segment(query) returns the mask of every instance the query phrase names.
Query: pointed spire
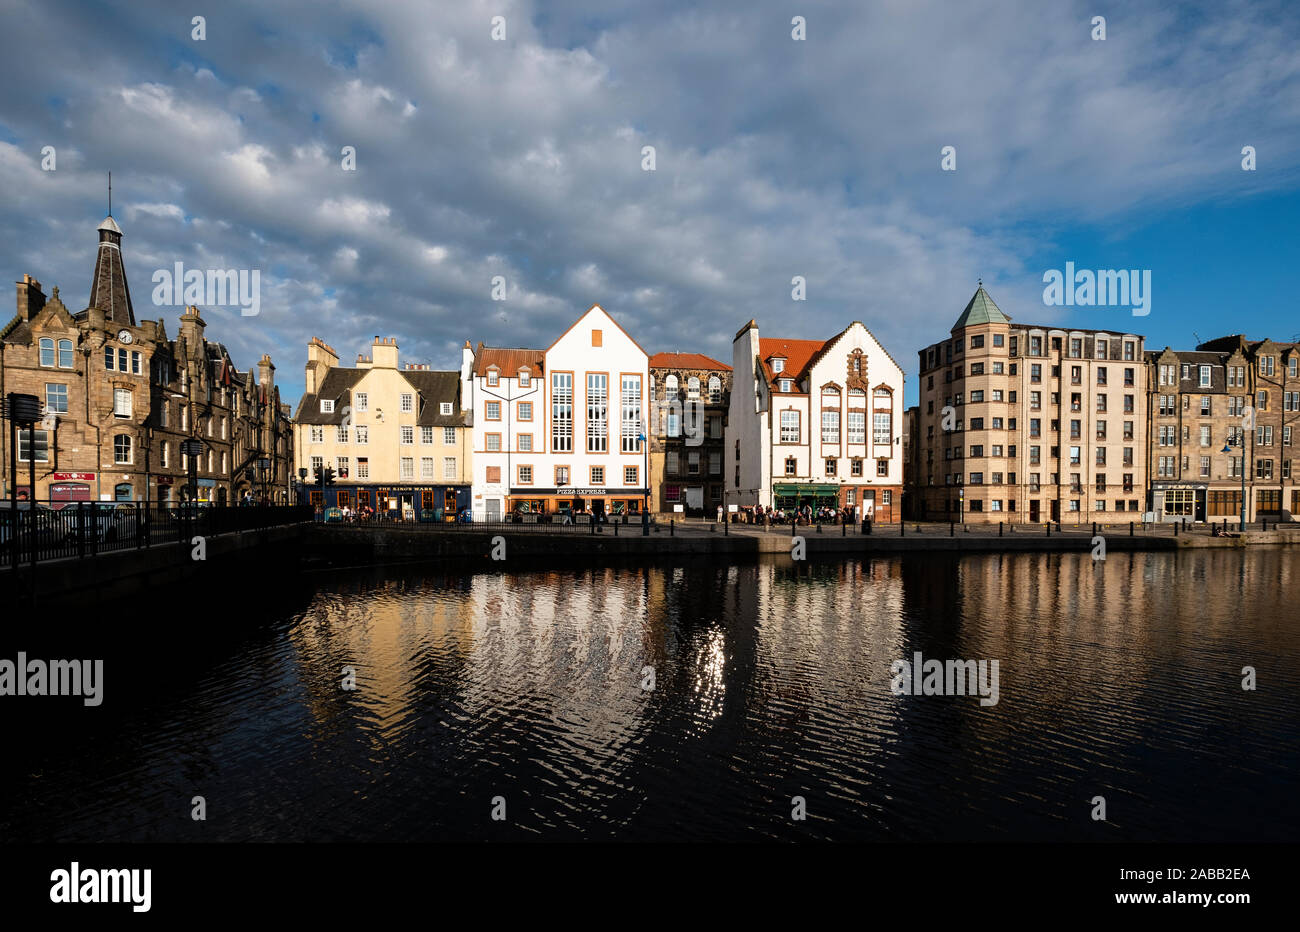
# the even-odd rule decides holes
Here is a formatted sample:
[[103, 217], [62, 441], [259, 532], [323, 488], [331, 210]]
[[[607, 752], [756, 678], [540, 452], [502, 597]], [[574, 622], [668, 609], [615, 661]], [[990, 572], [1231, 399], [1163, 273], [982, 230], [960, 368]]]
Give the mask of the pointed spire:
[[121, 252], [122, 231], [110, 213], [98, 227], [99, 242], [88, 307], [100, 309], [105, 313], [107, 320], [117, 324], [137, 325], [135, 318], [124, 269]]
[[1009, 322], [1009, 316], [1002, 312], [983, 287], [981, 278], [977, 290], [953, 327], [954, 331], [970, 325]]

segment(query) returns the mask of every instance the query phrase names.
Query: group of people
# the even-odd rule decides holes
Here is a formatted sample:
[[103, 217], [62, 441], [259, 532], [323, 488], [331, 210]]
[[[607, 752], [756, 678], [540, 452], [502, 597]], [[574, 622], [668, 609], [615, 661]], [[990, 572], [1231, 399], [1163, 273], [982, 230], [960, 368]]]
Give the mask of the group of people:
[[[747, 506], [741, 510], [746, 523], [765, 524], [782, 524], [796, 521], [802, 524], [825, 523], [856, 523], [858, 512], [857, 506], [849, 505], [842, 508], [825, 505], [815, 506], [807, 504], [788, 510], [772, 506], [759, 505], [751, 508]], [[722, 523], [725, 519], [723, 506], [717, 508], [717, 520]]]

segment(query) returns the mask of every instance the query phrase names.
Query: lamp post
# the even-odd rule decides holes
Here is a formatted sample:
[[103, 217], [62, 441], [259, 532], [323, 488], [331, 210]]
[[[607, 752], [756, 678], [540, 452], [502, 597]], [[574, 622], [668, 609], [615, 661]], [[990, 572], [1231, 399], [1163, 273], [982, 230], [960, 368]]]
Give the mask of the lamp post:
[[1221, 453], [1230, 454], [1234, 446], [1240, 445], [1242, 452], [1242, 459], [1240, 472], [1241, 478], [1241, 502], [1240, 523], [1241, 531], [1244, 532], [1246, 520], [1246, 488], [1245, 465], [1245, 437], [1243, 432], [1239, 444], [1235, 444], [1230, 434]]
[[648, 438], [645, 432], [638, 434], [638, 439], [643, 447], [643, 479], [644, 483], [643, 492], [642, 525], [643, 536], [649, 536], [648, 498], [650, 478], [648, 471]]
[[263, 504], [269, 499], [269, 490], [268, 490], [270, 466], [271, 462], [269, 457], [263, 456], [258, 459], [258, 465], [261, 475], [261, 481]]
[[31, 519], [30, 543], [33, 568], [36, 561], [36, 511], [35, 478], [36, 444], [33, 425], [43, 417], [43, 406], [38, 396], [11, 392], [5, 398], [4, 417], [10, 421], [10, 438], [11, 460], [10, 478], [12, 530], [11, 534], [12, 564], [16, 572], [19, 560], [19, 515], [17, 506], [18, 428], [24, 428], [28, 434], [29, 474], [28, 500]]

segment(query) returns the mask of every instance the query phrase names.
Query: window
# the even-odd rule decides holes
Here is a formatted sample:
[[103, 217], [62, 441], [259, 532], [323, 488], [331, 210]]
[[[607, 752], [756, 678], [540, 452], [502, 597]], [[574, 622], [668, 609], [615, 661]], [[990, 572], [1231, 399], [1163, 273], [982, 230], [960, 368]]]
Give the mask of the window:
[[824, 476], [832, 478], [836, 476], [837, 470], [837, 460], [833, 458], [826, 458], [824, 464]]
[[[641, 451], [642, 418], [642, 387], [640, 375], [623, 375], [621, 381], [621, 453], [635, 453]], [[696, 391], [698, 394], [698, 380], [694, 380]]]
[[890, 445], [892, 441], [891, 412], [874, 411], [873, 416], [873, 442], [878, 445]]
[[414, 442], [414, 430], [413, 426], [407, 425], [400, 428], [400, 443], [404, 445], [412, 445]]
[[634, 487], [638, 485], [639, 467], [635, 466], [624, 466], [623, 485]]
[[591, 332], [591, 347], [603, 347], [603, 331], [599, 329], [593, 329]]
[[1263, 376], [1274, 376], [1274, 365], [1275, 357], [1271, 356], [1261, 356], [1259, 359], [1259, 373]]
[[522, 452], [530, 452], [533, 450], [531, 433], [518, 434], [518, 450]]
[[334, 413], [334, 400], [322, 399], [320, 402], [320, 411], [323, 413]]
[[722, 400], [722, 391], [720, 378], [716, 376], [710, 376], [708, 383], [708, 399], [710, 404], [719, 404]]
[[499, 371], [494, 367], [488, 369], [487, 376], [487, 385], [492, 387], [499, 386]]
[[364, 412], [368, 411], [368, 393], [364, 392], [357, 392], [354, 396], [356, 410], [359, 412]]
[[588, 373], [586, 383], [586, 420], [587, 452], [598, 453], [606, 452], [608, 448], [607, 423], [608, 407], [608, 376], [603, 373]]
[[132, 462], [132, 440], [130, 436], [123, 434], [119, 434], [114, 436], [114, 463], [118, 465], [130, 465]]
[[18, 437], [19, 441], [18, 452], [20, 462], [32, 462], [34, 453], [34, 462], [49, 462], [48, 432], [44, 430], [18, 430]]
[[132, 415], [132, 391], [124, 389], [114, 389], [114, 416], [118, 418], [130, 418]]
[[605, 479], [605, 470], [603, 466], [590, 466], [590, 482], [592, 486], [603, 486]]
[[487, 433], [485, 437], [487, 451], [492, 452], [499, 452], [501, 449], [501, 433]]
[[778, 357], [774, 357], [771, 361], [771, 365], [773, 373], [780, 373], [784, 371], [784, 365], [785, 361], [784, 358]]
[[446, 445], [454, 445], [456, 442], [456, 429], [452, 427], [443, 427], [443, 443]]
[[411, 393], [402, 393], [400, 396], [400, 410], [403, 412], [412, 412], [414, 409], [414, 395]]
[[865, 412], [850, 410], [847, 415], [847, 443], [852, 444], [865, 444]]
[[43, 367], [55, 367], [55, 341], [51, 338], [41, 338], [39, 341], [39, 365]]
[[485, 407], [485, 416], [487, 420], [501, 420], [501, 403], [498, 401], [487, 401]]
[[863, 460], [859, 458], [855, 458], [850, 461], [850, 475], [856, 477], [861, 477], [863, 474]]
[[67, 385], [62, 383], [45, 383], [45, 408], [47, 412], [58, 413], [68, 413], [68, 394]]
[[400, 457], [399, 475], [401, 479], [409, 480], [414, 478], [414, 457]]
[[[348, 478], [349, 474], [349, 468], [350, 458], [346, 456], [340, 456], [336, 458], [336, 476], [339, 478]], [[223, 452], [223, 472], [224, 470], [224, 459], [225, 455]]]
[[521, 368], [518, 372], [518, 383], [521, 388], [527, 388], [531, 387], [531, 383], [530, 370], [526, 368]]
[[347, 426], [343, 424], [341, 424], [336, 427], [336, 442], [345, 444], [348, 442], [349, 432]]
[[358, 444], [368, 444], [368, 425], [357, 425], [355, 428], [355, 442]]
[[421, 457], [421, 479], [431, 479], [435, 478], [435, 462], [433, 457]]
[[439, 411], [441, 416], [451, 416], [453, 413], [453, 404], [450, 402], [441, 402], [439, 406]]
[[518, 419], [522, 421], [531, 421], [533, 418], [533, 402], [519, 402], [517, 407], [518, 411]]
[[137, 375], [141, 374], [141, 353], [137, 351], [132, 351], [130, 355], [131, 357], [131, 373]]
[[797, 460], [793, 457], [787, 457], [784, 464], [785, 476], [795, 476], [797, 473]]
[[421, 426], [421, 444], [432, 444], [434, 441], [434, 428], [431, 426]]
[[457, 461], [456, 457], [444, 457], [443, 462], [443, 478], [449, 480], [453, 480], [457, 478]]
[[840, 431], [839, 410], [822, 410], [822, 441], [825, 443], [838, 443]]
[[324, 430], [322, 426], [312, 426], [310, 429], [310, 442], [314, 444], [323, 443]]
[[782, 392], [791, 392], [793, 389], [793, 382], [789, 379], [781, 379], [779, 383], [779, 390]]
[[888, 477], [889, 459], [877, 459], [877, 477]]
[[555, 452], [570, 452], [573, 448], [573, 375], [568, 373], [557, 373], [552, 375], [552, 420], [553, 438], [552, 447]]
[[324, 468], [324, 461], [322, 457], [318, 456], [313, 456], [311, 459], [311, 475], [314, 476]]
[[780, 443], [798, 443], [800, 439], [800, 417], [797, 411], [787, 410], [780, 413]]

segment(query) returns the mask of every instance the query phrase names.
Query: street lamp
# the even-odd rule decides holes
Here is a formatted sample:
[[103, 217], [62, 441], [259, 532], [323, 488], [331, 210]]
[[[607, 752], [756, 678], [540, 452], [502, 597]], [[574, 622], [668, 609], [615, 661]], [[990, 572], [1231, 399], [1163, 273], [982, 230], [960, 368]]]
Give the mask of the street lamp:
[[31, 560], [34, 568], [37, 556], [36, 525], [37, 518], [36, 507], [35, 466], [37, 453], [34, 426], [43, 417], [43, 406], [38, 396], [11, 392], [6, 396], [3, 414], [10, 422], [10, 438], [11, 460], [10, 479], [12, 532], [11, 530], [12, 564], [16, 573], [19, 559], [19, 515], [17, 505], [17, 469], [18, 427], [25, 429], [28, 435], [29, 484], [28, 492], [31, 520]]
[[650, 478], [648, 471], [648, 438], [645, 432], [638, 434], [638, 439], [643, 447], [643, 493], [642, 526], [643, 536], [649, 536], [648, 498]]
[[[1243, 432], [1239, 445], [1242, 450], [1242, 459], [1240, 472], [1241, 476], [1241, 501], [1240, 524], [1243, 533], [1245, 529], [1246, 517], [1246, 488], [1245, 465], [1245, 436]], [[1237, 446], [1230, 435], [1221, 451], [1225, 454], [1231, 454], [1233, 446]]]
[[269, 482], [270, 461], [269, 457], [263, 456], [258, 459], [258, 467], [260, 471], [262, 497], [263, 503], [269, 501], [270, 491], [268, 488]]

